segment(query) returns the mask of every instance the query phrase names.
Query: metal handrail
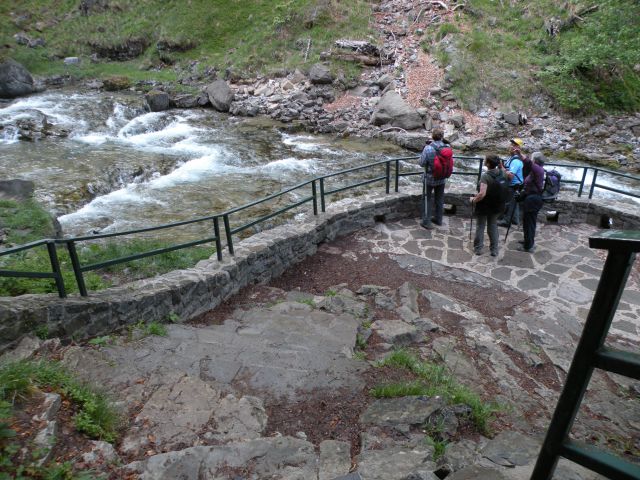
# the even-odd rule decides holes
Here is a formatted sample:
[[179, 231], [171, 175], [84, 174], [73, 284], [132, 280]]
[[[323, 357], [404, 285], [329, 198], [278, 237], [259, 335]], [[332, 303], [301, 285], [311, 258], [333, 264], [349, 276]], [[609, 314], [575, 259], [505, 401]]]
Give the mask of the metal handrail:
[[[403, 177], [422, 175], [423, 170], [402, 171], [401, 162], [417, 160], [418, 156], [411, 156], [383, 160], [315, 177], [244, 205], [227, 210], [221, 213], [162, 225], [118, 232], [79, 236], [61, 239], [44, 239], [0, 251], [0, 257], [32, 249], [47, 244], [51, 265], [51, 272], [23, 272], [0, 270], [0, 277], [54, 278], [60, 297], [66, 296], [57, 254], [56, 244], [64, 244], [69, 252], [79, 291], [84, 296], [88, 295], [84, 283], [83, 272], [106, 267], [201, 244], [211, 242], [215, 243], [218, 260], [222, 260], [222, 245], [219, 224], [219, 219], [223, 220], [227, 247], [230, 255], [234, 255], [233, 236], [252, 227], [312, 201], [314, 215], [318, 214], [318, 200], [321, 212], [326, 212], [326, 196], [335, 194], [373, 183], [384, 181], [386, 194], [390, 193], [392, 180], [390, 168], [394, 167], [393, 178], [395, 192], [399, 192], [399, 179]], [[187, 225], [210, 221], [214, 222], [214, 235], [197, 240], [83, 266], [76, 250], [76, 242], [88, 241], [150, 232]], [[311, 185], [312, 193], [286, 206], [239, 226], [231, 227], [231, 216], [235, 214], [306, 187]], [[640, 177], [597, 167], [583, 166], [559, 163], [547, 163], [546, 166], [579, 169], [583, 170], [581, 180], [562, 180], [562, 183], [579, 185], [578, 196], [582, 195], [588, 171], [594, 170], [589, 195], [590, 200], [596, 188], [610, 191], [640, 199], [640, 195], [597, 183], [598, 172], [640, 181]], [[385, 174], [332, 189], [326, 188], [326, 180], [373, 168], [385, 164]], [[473, 156], [454, 156], [458, 160], [478, 160], [477, 171], [454, 171], [452, 175], [469, 176], [476, 176], [478, 183], [482, 173], [483, 157]]]

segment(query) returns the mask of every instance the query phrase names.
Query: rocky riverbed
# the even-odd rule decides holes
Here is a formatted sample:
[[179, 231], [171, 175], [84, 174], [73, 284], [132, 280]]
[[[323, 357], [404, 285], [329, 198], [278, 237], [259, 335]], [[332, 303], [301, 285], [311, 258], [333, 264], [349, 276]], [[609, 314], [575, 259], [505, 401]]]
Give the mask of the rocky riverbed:
[[[462, 105], [451, 92], [450, 65], [441, 66], [419, 46], [427, 25], [444, 21], [454, 12], [442, 9], [438, 2], [385, 0], [376, 4], [373, 18], [381, 39], [381, 49], [366, 42], [339, 41], [326, 56], [338, 56], [367, 64], [362, 74], [358, 79], [347, 78], [342, 72], [333, 72], [321, 63], [314, 65], [308, 72], [284, 71], [270, 77], [244, 78], [240, 72], [209, 70], [198, 74], [198, 61], [193, 62], [180, 82], [200, 94], [176, 93], [176, 85], [150, 82], [132, 85], [127, 81], [104, 81], [91, 80], [77, 83], [72, 79], [59, 76], [40, 79], [44, 89], [71, 85], [79, 89], [113, 89], [128, 88], [145, 94], [148, 108], [153, 111], [173, 108], [212, 108], [238, 116], [264, 115], [282, 122], [285, 129], [349, 136], [382, 138], [416, 151], [420, 151], [431, 129], [437, 126], [444, 128], [447, 137], [459, 151], [497, 150], [504, 153], [509, 137], [523, 137], [527, 152], [541, 150], [554, 157], [565, 157], [635, 172], [640, 171], [640, 114], [614, 115], [598, 115], [588, 118], [571, 118], [556, 113], [544, 98], [534, 98], [528, 108], [498, 107], [488, 102], [483, 105]], [[17, 125], [21, 138], [30, 141], [49, 134], [59, 136], [67, 134], [45, 118], [40, 121]], [[441, 42], [451, 57], [455, 57], [456, 52], [445, 37]]]

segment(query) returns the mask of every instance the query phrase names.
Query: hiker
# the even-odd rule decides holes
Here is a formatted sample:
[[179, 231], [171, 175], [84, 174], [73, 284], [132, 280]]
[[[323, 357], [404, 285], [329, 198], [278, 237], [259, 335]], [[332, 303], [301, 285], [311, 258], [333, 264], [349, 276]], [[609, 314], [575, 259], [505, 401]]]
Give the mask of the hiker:
[[530, 165], [530, 172], [524, 181], [524, 186], [518, 200], [522, 204], [523, 216], [523, 226], [524, 240], [521, 241], [522, 245], [518, 247], [518, 250], [530, 253], [535, 253], [535, 237], [538, 211], [541, 209], [543, 203], [542, 192], [543, 194], [545, 172], [543, 168], [545, 158], [541, 152], [534, 152], [530, 159], [524, 159]]
[[490, 242], [490, 252], [491, 256], [497, 256], [499, 252], [498, 237], [498, 227], [497, 220], [500, 213], [504, 210], [505, 200], [509, 194], [509, 182], [504, 172], [499, 168], [500, 160], [497, 155], [487, 155], [484, 163], [488, 170], [481, 175], [478, 194], [470, 198], [476, 222], [476, 228], [474, 242], [474, 254], [481, 255], [484, 243], [484, 230], [486, 226]]
[[499, 166], [504, 172], [510, 181], [510, 195], [505, 207], [504, 213], [499, 220], [499, 225], [507, 228], [510, 224], [517, 225], [519, 224], [520, 215], [518, 203], [515, 201], [516, 193], [522, 189], [523, 181], [523, 164], [524, 157], [521, 151], [524, 143], [520, 138], [512, 138], [510, 141], [509, 158]]
[[444, 193], [446, 180], [451, 175], [453, 167], [453, 153], [449, 144], [444, 138], [444, 134], [443, 129], [435, 128], [432, 133], [432, 141], [427, 143], [422, 152], [418, 164], [426, 169], [423, 177], [424, 185], [423, 206], [421, 226], [427, 229], [431, 229], [433, 224], [440, 226], [442, 225], [444, 209]]

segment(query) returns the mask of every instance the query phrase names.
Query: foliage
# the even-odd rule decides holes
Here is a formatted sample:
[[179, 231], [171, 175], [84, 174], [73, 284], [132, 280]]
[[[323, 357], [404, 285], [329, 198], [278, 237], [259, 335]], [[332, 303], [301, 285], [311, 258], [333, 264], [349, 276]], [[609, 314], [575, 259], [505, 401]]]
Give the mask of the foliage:
[[[640, 72], [633, 68], [640, 62], [640, 3], [633, 0], [607, 0], [597, 3], [598, 9], [582, 16], [582, 21], [576, 22], [553, 37], [546, 32], [546, 25], [552, 20], [562, 22], [594, 3], [583, 0], [572, 0], [562, 3], [549, 0], [538, 0], [534, 2], [496, 2], [492, 0], [468, 0], [457, 32], [447, 23], [443, 23], [435, 36], [436, 41], [445, 38], [436, 50], [436, 57], [442, 66], [451, 65], [450, 76], [456, 96], [466, 105], [495, 100], [506, 104], [526, 98], [539, 91], [547, 93], [561, 109], [574, 113], [591, 113], [601, 109], [634, 111], [640, 109]], [[430, 47], [423, 46], [424, 50], [434, 50]], [[446, 47], [451, 42], [455, 48]]]
[[78, 381], [60, 365], [56, 362], [40, 361], [24, 361], [5, 364], [0, 369], [0, 401], [7, 401], [12, 403], [18, 398], [24, 398], [35, 388], [48, 387], [60, 393], [78, 405], [79, 410], [74, 419], [77, 429], [87, 434], [92, 438], [96, 438], [111, 442], [116, 439], [119, 422], [119, 417], [114, 408], [108, 400], [106, 395]]
[[112, 340], [111, 336], [106, 335], [108, 336], [103, 336], [94, 338], [89, 340], [88, 344], [95, 346], [104, 346], [109, 344], [113, 341]]
[[41, 452], [35, 450], [30, 453], [31, 458], [18, 464], [13, 461], [13, 456], [21, 449], [16, 439], [16, 432], [10, 428], [12, 415], [12, 406], [17, 400], [25, 398], [36, 388], [47, 388], [59, 392], [79, 407], [74, 419], [77, 430], [93, 437], [113, 442], [116, 437], [120, 419], [105, 395], [77, 381], [57, 363], [44, 361], [36, 362], [23, 361], [5, 364], [0, 369], [0, 480], [12, 478], [18, 480], [40, 479], [47, 480], [86, 480], [98, 478], [93, 472], [77, 471], [69, 461], [58, 464], [53, 462], [40, 466], [37, 462]]
[[162, 324], [154, 321], [146, 325], [145, 330], [148, 335], [163, 336], [167, 336], [167, 331], [166, 327]]
[[[329, 48], [348, 30], [352, 38], [368, 39], [371, 5], [365, 0], [256, 0], [243, 2], [223, 0], [150, 0], [143, 2], [128, 0], [113, 2], [106, 9], [90, 11], [88, 15], [83, 15], [76, 0], [16, 0], [0, 3], [0, 35], [8, 39], [21, 30], [34, 37], [43, 38], [46, 43], [44, 47], [34, 48], [12, 44], [11, 55], [36, 74], [70, 74], [80, 77], [100, 77], [113, 74], [126, 75], [134, 81], [148, 79], [177, 81], [181, 67], [187, 76], [193, 75], [194, 65], [198, 73], [227, 70], [252, 74], [299, 67], [317, 62], [321, 52]], [[118, 48], [141, 40], [144, 45], [142, 55], [131, 60], [90, 62], [87, 57], [97, 49]], [[29, 19], [16, 26], [9, 12], [29, 12]], [[79, 56], [83, 59], [79, 65], [66, 65], [60, 60], [67, 56]], [[37, 22], [48, 23], [47, 28], [39, 32], [34, 29]], [[308, 39], [311, 46], [307, 53]]]
[[137, 338], [141, 338], [152, 335], [159, 336], [167, 336], [168, 333], [166, 328], [163, 324], [153, 321], [149, 323], [145, 323], [145, 322], [141, 320], [135, 324], [129, 326], [129, 330], [128, 335], [130, 340]]
[[[96, 271], [84, 272], [83, 277], [88, 290], [98, 290], [110, 287], [115, 276], [124, 282], [153, 276], [174, 270], [192, 267], [199, 261], [210, 257], [215, 251], [214, 247], [197, 246], [168, 252], [106, 267], [97, 273]], [[79, 250], [80, 261], [82, 265], [98, 263], [164, 248], [170, 245], [158, 240], [137, 240], [125, 242], [113, 240], [107, 243], [93, 243]], [[9, 270], [37, 272], [51, 272], [52, 268], [45, 245], [26, 251], [0, 257], [0, 267]], [[3, 277], [0, 280], [0, 296], [14, 296], [30, 293], [53, 293], [58, 291], [52, 279], [38, 279]], [[68, 293], [78, 292], [78, 289], [69, 254], [66, 249], [58, 247], [58, 257], [65, 287]]]
[[377, 386], [370, 391], [372, 395], [381, 398], [387, 398], [410, 395], [441, 396], [450, 404], [466, 404], [472, 409], [471, 417], [476, 427], [483, 433], [488, 432], [490, 421], [499, 410], [498, 404], [484, 402], [478, 395], [467, 387], [457, 383], [453, 377], [447, 370], [445, 366], [423, 361], [407, 350], [403, 349], [397, 349], [376, 365], [381, 366], [387, 366], [409, 370], [419, 378], [415, 381]]
[[41, 207], [35, 200], [29, 200], [22, 202], [11, 200], [0, 200], [0, 225], [8, 230], [7, 242], [13, 244], [23, 244], [43, 238], [53, 236], [54, 232], [52, 219], [48, 212]]

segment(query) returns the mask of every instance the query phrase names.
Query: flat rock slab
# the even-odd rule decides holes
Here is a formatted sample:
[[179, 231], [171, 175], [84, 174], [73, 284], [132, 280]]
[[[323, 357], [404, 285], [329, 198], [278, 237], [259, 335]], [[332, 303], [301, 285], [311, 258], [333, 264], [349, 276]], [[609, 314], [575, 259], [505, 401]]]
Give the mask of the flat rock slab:
[[344, 475], [348, 475], [351, 468], [351, 456], [350, 451], [351, 445], [347, 442], [332, 440], [326, 440], [320, 443], [319, 470], [318, 480], [333, 480]]
[[164, 451], [183, 445], [192, 445], [198, 437], [198, 432], [206, 426], [216, 405], [219, 394], [209, 385], [198, 379], [184, 376], [175, 383], [164, 385], [157, 389], [145, 404], [142, 410], [135, 419], [134, 423], [125, 436], [122, 446], [122, 451], [129, 454], [136, 453], [153, 443], [156, 448]]
[[413, 425], [421, 425], [436, 411], [445, 406], [444, 400], [439, 397], [413, 396], [396, 398], [375, 400], [362, 415], [360, 419], [361, 424], [384, 426]]
[[360, 373], [367, 368], [365, 363], [352, 360], [353, 349], [360, 320], [349, 314], [333, 314], [313, 309], [305, 304], [285, 302], [268, 309], [255, 309], [240, 313], [223, 324], [198, 328], [184, 325], [168, 325], [166, 337], [150, 336], [137, 341], [103, 347], [99, 349], [71, 349], [65, 357], [65, 363], [80, 376], [109, 387], [114, 393], [127, 402], [140, 401], [144, 388], [132, 388], [159, 370], [170, 370], [198, 378], [219, 390], [235, 383], [281, 396], [295, 397], [297, 392], [317, 388], [362, 387], [363, 383]]
[[250, 468], [254, 478], [274, 478], [296, 480], [317, 478], [317, 458], [312, 444], [306, 441], [289, 437], [278, 438], [263, 438], [242, 442], [230, 443], [222, 446], [194, 447], [153, 456], [143, 461], [134, 462], [126, 466], [125, 470], [139, 475], [139, 480], [212, 479], [225, 479], [238, 478], [232, 469]]
[[505, 467], [523, 466], [533, 462], [537, 458], [541, 444], [534, 439], [514, 431], [506, 431], [501, 433], [489, 442], [482, 451], [483, 456], [498, 465]]
[[[358, 472], [363, 480], [403, 480], [406, 478], [422, 478], [431, 473], [436, 469], [436, 465], [431, 460], [433, 457], [433, 449], [429, 447], [411, 449], [407, 449], [400, 447], [381, 450], [369, 450], [362, 453], [358, 459]], [[413, 473], [415, 477], [410, 477]]]
[[507, 480], [507, 477], [500, 470], [479, 466], [469, 466], [447, 477], [448, 480]]
[[420, 338], [420, 332], [416, 327], [400, 320], [378, 320], [372, 324], [372, 328], [381, 338], [384, 342], [396, 345], [408, 345], [416, 341]]

